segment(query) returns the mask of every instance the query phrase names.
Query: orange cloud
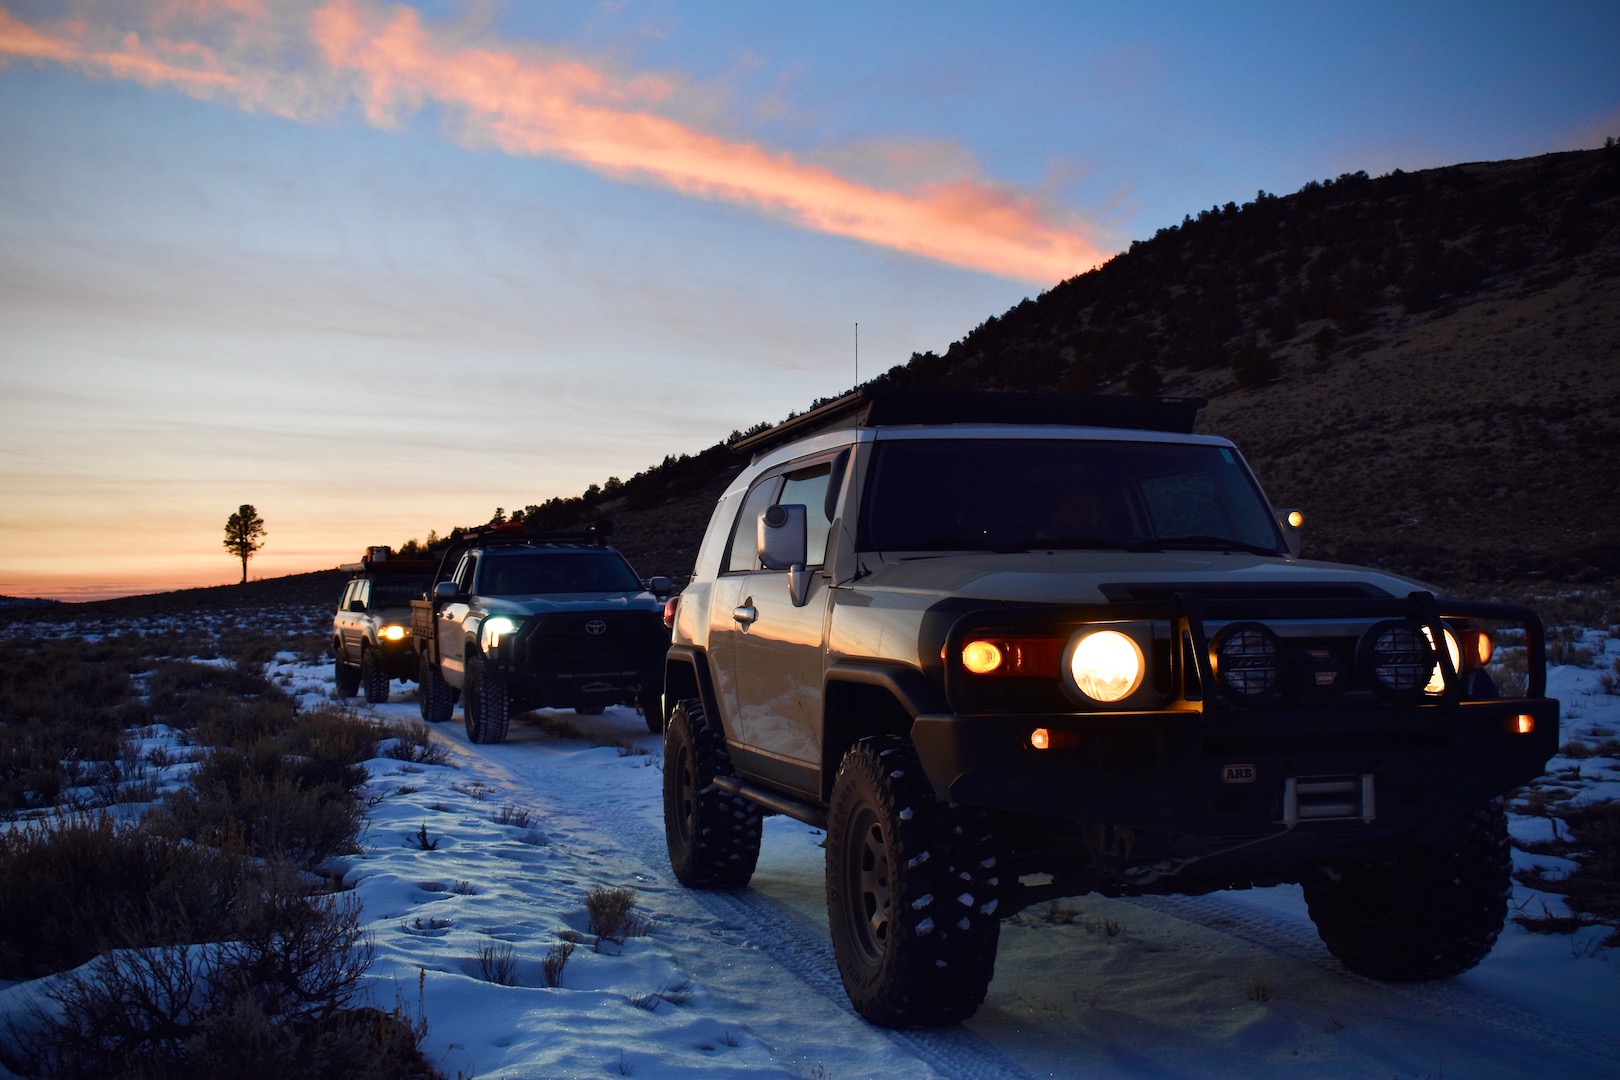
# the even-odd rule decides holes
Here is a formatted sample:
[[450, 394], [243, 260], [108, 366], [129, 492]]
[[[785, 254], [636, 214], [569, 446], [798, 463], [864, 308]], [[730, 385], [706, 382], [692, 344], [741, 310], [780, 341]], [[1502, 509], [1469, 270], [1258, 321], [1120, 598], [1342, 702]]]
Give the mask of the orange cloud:
[[[668, 187], [684, 194], [746, 205], [793, 224], [992, 274], [1041, 283], [1056, 282], [1106, 260], [1083, 226], [1009, 186], [987, 183], [968, 174], [877, 188], [782, 152], [700, 129], [666, 114], [679, 86], [660, 75], [620, 76], [583, 61], [530, 45], [468, 40], [452, 28], [430, 30], [415, 9], [365, 0], [330, 0], [294, 20], [286, 4], [264, 6], [257, 0], [166, 0], [149, 8], [145, 26], [116, 36], [113, 24], [148, 5], [80, 2], [99, 15], [59, 24], [47, 34], [0, 11], [0, 56], [52, 61], [203, 96], [230, 95], [241, 105], [309, 118], [330, 113], [352, 94], [369, 122], [387, 128], [431, 102], [458, 120], [461, 138], [517, 155], [562, 157], [618, 180]], [[932, 146], [920, 158], [938, 158]]]

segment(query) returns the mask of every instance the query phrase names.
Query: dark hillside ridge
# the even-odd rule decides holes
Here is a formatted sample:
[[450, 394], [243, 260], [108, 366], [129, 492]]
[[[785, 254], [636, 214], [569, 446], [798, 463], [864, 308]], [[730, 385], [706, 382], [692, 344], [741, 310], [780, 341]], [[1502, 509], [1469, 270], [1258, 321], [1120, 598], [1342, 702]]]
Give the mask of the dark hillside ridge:
[[[1370, 178], [1360, 173], [1308, 185], [1297, 194], [1208, 209], [1115, 258], [981, 324], [942, 354], [918, 353], [867, 385], [901, 388], [1148, 393], [1208, 397], [1197, 430], [1231, 437], [1247, 455], [1274, 503], [1307, 513], [1306, 556], [1362, 562], [1412, 574], [1467, 595], [1545, 583], [1612, 586], [1620, 571], [1620, 149], [1608, 148]], [[687, 574], [714, 498], [744, 462], [719, 444], [695, 457], [670, 458], [625, 483], [526, 509], [539, 528], [558, 528], [610, 517], [615, 541], [642, 573]]]
[[[1417, 576], [1468, 597], [1546, 585], [1612, 588], [1620, 578], [1620, 145], [1606, 148], [1368, 178], [1363, 172], [1200, 212], [1092, 270], [986, 320], [943, 353], [919, 353], [865, 385], [869, 387], [1158, 394], [1209, 399], [1195, 430], [1230, 437], [1242, 448], [1274, 504], [1306, 512], [1305, 556], [1364, 563]], [[534, 529], [560, 531], [610, 519], [612, 541], [643, 575], [687, 576], [716, 498], [747, 461], [727, 447], [772, 425], [762, 422], [695, 455], [671, 456], [624, 482], [612, 478], [577, 497], [527, 506], [520, 514]], [[300, 592], [304, 601], [335, 605], [343, 575], [334, 572], [165, 595], [173, 604], [252, 604], [253, 590]]]

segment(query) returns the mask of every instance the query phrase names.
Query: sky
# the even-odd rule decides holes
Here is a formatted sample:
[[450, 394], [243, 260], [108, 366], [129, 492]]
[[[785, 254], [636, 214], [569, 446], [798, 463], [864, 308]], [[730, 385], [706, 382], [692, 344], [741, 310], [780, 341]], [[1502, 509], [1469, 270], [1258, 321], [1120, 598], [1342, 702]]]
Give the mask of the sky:
[[238, 581], [242, 567], [222, 546], [225, 519], [249, 502], [268, 526], [249, 576], [272, 577], [352, 562], [368, 544], [397, 544], [639, 471], [840, 393], [920, 352], [943, 351], [982, 322], [1203, 209], [1363, 169], [1372, 175], [1598, 146], [1620, 134], [1620, 6], [1613, 3], [977, 3], [481, 2], [349, 0], [0, 0], [0, 595], [82, 599]]

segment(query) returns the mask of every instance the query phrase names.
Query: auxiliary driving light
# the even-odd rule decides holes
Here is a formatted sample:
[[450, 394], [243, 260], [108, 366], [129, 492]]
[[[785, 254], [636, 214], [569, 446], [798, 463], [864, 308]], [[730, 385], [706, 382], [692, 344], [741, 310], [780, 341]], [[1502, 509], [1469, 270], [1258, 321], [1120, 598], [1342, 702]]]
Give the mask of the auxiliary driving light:
[[378, 631], [379, 637], [384, 640], [393, 641], [399, 641], [407, 637], [409, 632], [406, 627], [396, 624], [391, 624], [383, 627]]
[[1258, 623], [1239, 623], [1228, 627], [1217, 635], [1211, 646], [1211, 655], [1217, 678], [1225, 691], [1240, 701], [1255, 702], [1279, 692], [1283, 679], [1283, 655], [1279, 640], [1273, 632]]
[[1145, 659], [1141, 648], [1133, 638], [1116, 630], [1100, 630], [1085, 635], [1074, 645], [1069, 661], [1070, 672], [1077, 688], [1087, 697], [1099, 702], [1113, 703], [1128, 697], [1141, 686], [1145, 669]]
[[1436, 662], [1435, 652], [1428, 640], [1425, 629], [1415, 622], [1403, 620], [1390, 620], [1373, 625], [1362, 637], [1357, 649], [1357, 656], [1364, 678], [1375, 689], [1389, 696], [1399, 698], [1414, 698], [1423, 693], [1431, 681]]

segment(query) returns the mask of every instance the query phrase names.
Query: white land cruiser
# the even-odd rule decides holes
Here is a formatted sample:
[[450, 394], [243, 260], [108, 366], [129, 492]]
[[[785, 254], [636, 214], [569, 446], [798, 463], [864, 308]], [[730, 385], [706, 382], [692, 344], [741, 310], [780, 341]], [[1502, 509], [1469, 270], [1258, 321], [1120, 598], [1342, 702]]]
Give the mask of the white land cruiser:
[[[1377, 978], [1421, 981], [1472, 968], [1491, 948], [1503, 923], [1511, 873], [1502, 794], [1540, 774], [1557, 745], [1559, 703], [1545, 697], [1544, 630], [1528, 608], [1448, 600], [1426, 585], [1375, 570], [1300, 560], [1296, 515], [1273, 510], [1230, 441], [1190, 433], [1201, 400], [965, 394], [855, 394], [738, 444], [755, 456], [719, 501], [677, 610], [665, 674], [665, 820], [676, 877], [693, 888], [740, 888], [755, 869], [763, 813], [782, 813], [825, 828], [828, 919], [842, 980], [857, 1011], [877, 1025], [926, 1027], [972, 1015], [992, 976], [1000, 920], [1032, 904], [1074, 894], [1186, 893], [1298, 881], [1325, 945], [1349, 968]], [[1525, 652], [1528, 684], [1498, 691], [1489, 669], [1493, 644]]]

